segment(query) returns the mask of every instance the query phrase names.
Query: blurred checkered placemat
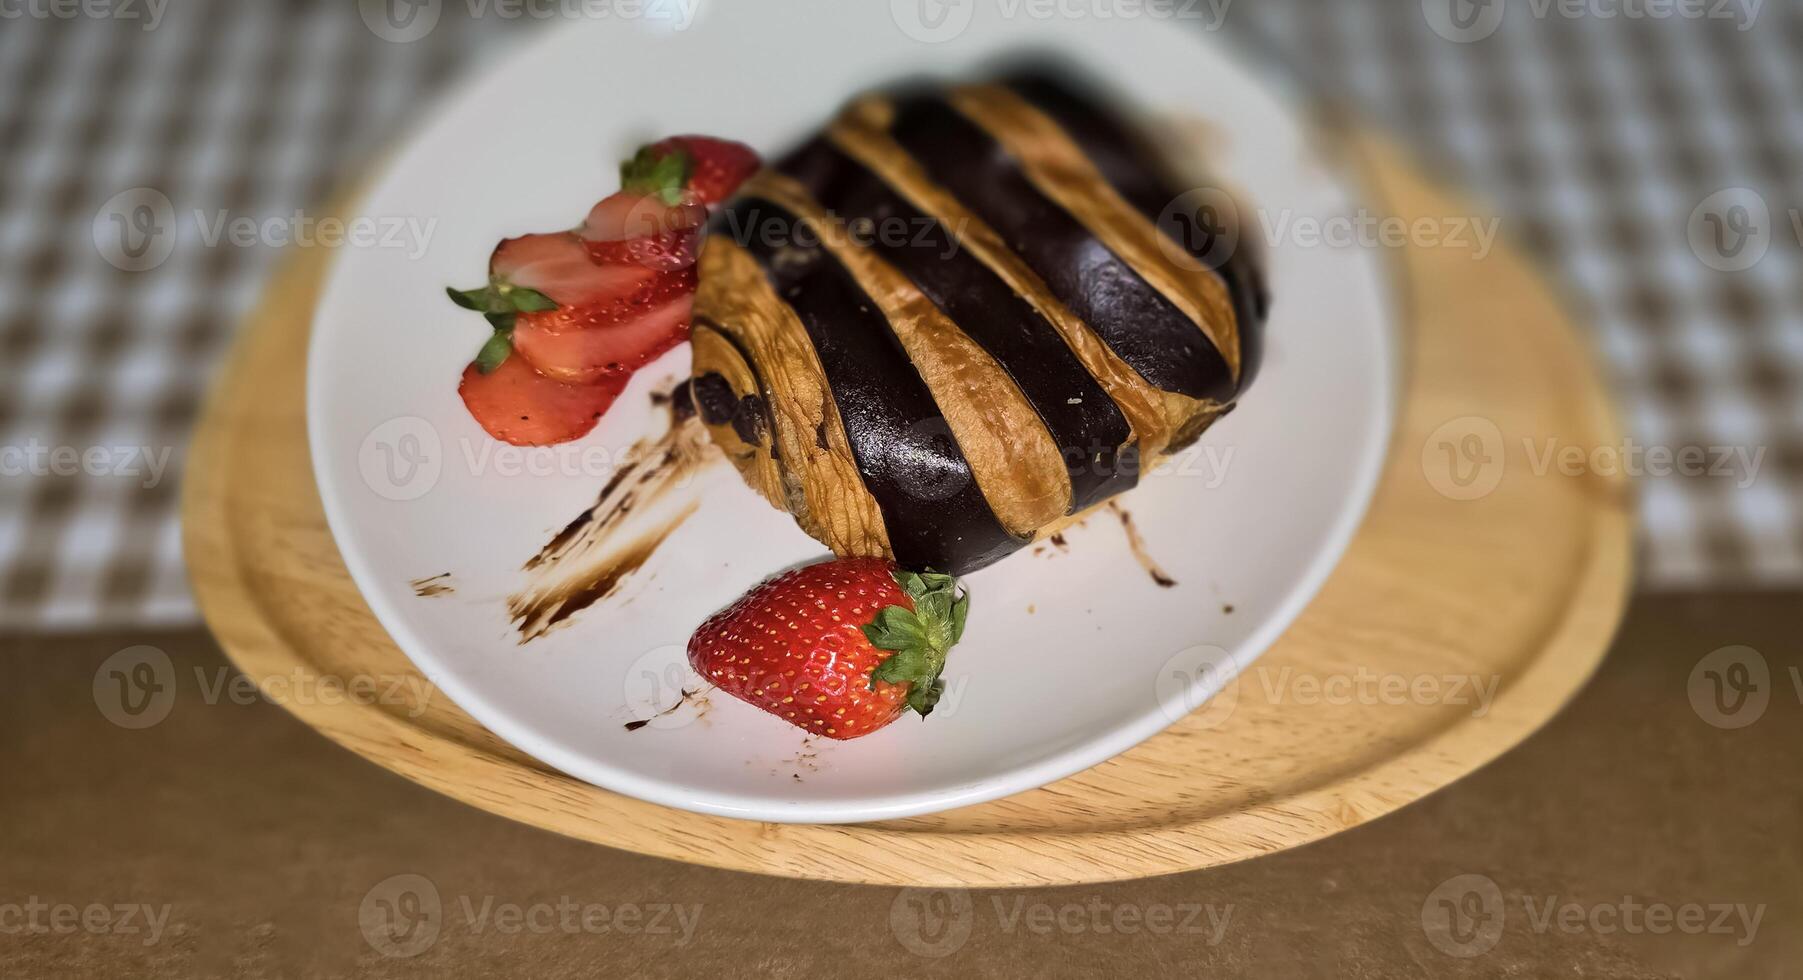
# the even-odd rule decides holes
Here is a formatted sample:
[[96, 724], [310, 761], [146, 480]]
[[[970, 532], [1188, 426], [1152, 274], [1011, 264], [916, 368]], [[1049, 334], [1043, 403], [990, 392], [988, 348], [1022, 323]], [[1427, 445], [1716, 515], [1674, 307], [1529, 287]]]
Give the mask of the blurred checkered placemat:
[[[189, 620], [194, 614], [181, 567], [176, 506], [184, 443], [210, 373], [280, 249], [212, 243], [200, 218], [281, 218], [318, 205], [457, 71], [541, 18], [481, 16], [495, 6], [434, 0], [396, 6], [399, 20], [372, 25], [356, 1], [96, 0], [88, 5], [3, 0], [0, 50], [0, 629]], [[1671, 6], [1637, 0], [1201, 0], [1167, 5], [1179, 30], [1218, 27], [1228, 43], [1264, 53], [1378, 121], [1506, 215], [1504, 228], [1566, 277], [1612, 367], [1633, 436], [1641, 445], [1761, 453], [1754, 471], [1651, 474], [1644, 482], [1646, 579], [1654, 585], [1803, 582], [1803, 295], [1791, 278], [1800, 250], [1792, 209], [1803, 201], [1803, 12], [1773, 3], [1680, 0], [1680, 16], [1631, 16]]]
[[1803, 290], [1796, 275], [1803, 244], [1803, 7], [1739, 0], [1333, 0], [1250, 4], [1238, 26], [1284, 61], [1403, 137], [1404, 143], [1504, 214], [1503, 233], [1526, 244], [1563, 283], [1603, 354], [1630, 437], [1615, 461], [1641, 478], [1643, 583], [1653, 587], [1794, 585], [1803, 581]]

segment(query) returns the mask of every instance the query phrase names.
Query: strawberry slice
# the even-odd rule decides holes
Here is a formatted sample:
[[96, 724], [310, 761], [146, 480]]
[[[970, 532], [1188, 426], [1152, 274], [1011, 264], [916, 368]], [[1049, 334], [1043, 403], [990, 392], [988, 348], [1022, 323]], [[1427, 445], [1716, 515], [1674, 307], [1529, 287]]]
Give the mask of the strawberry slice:
[[513, 349], [542, 373], [554, 379], [574, 383], [590, 383], [614, 374], [629, 373], [685, 340], [696, 277], [694, 268], [664, 274], [627, 298], [608, 303], [519, 316], [512, 334]]
[[646, 146], [621, 166], [622, 190], [597, 203], [577, 230], [504, 239], [490, 256], [488, 284], [476, 289], [446, 291], [456, 305], [482, 313], [493, 331], [464, 375], [460, 391], [470, 411], [492, 436], [517, 445], [542, 445], [574, 439], [589, 431], [635, 370], [686, 339], [696, 276], [695, 264], [710, 205], [722, 203], [760, 164], [755, 154], [742, 144], [696, 136], [679, 136]]
[[699, 202], [685, 200], [672, 206], [659, 195], [620, 191], [598, 202], [575, 233], [583, 240], [590, 260], [606, 265], [638, 265], [660, 273], [689, 267], [695, 263], [707, 210]]
[[650, 275], [634, 269], [597, 270], [581, 238], [571, 231], [531, 235], [505, 240], [498, 245], [490, 259], [490, 288], [499, 290], [525, 288], [537, 291], [558, 305], [580, 305], [616, 296], [649, 279]]
[[598, 383], [582, 385], [567, 384], [538, 374], [523, 358], [508, 358], [486, 373], [474, 362], [464, 370], [458, 392], [472, 415], [490, 436], [510, 444], [522, 446], [550, 445], [576, 439], [590, 431], [631, 379], [629, 374], [606, 377]]

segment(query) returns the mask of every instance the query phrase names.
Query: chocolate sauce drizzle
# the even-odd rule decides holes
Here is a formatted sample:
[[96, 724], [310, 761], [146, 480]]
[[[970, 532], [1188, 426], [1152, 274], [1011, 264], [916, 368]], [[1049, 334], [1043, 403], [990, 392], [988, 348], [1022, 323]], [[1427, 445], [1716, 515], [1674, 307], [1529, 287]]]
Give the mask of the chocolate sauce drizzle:
[[672, 403], [674, 420], [668, 431], [635, 444], [601, 492], [595, 505], [566, 525], [522, 567], [529, 577], [527, 586], [509, 598], [508, 609], [523, 644], [543, 636], [569, 621], [570, 617], [604, 599], [616, 595], [665, 540], [698, 508], [701, 500], [693, 488], [695, 472], [722, 457], [695, 416], [682, 412], [686, 397]]

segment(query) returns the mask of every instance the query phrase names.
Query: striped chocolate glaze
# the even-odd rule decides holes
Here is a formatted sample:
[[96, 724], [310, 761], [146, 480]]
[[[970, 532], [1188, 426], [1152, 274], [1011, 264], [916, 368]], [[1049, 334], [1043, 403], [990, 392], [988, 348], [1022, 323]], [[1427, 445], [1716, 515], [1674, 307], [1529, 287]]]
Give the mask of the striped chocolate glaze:
[[1064, 304], [1086, 322], [1111, 349], [1155, 388], [1224, 403], [1232, 398], [1237, 384], [1225, 358], [1192, 320], [1070, 213], [1037, 188], [1000, 142], [937, 94], [908, 96], [896, 102], [890, 134], [927, 172], [1001, 235]]
[[770, 201], [755, 197], [736, 200], [717, 220], [716, 229], [778, 229], [773, 235], [752, 231], [739, 243], [757, 262], [777, 294], [794, 310], [813, 344], [862, 479], [881, 509], [893, 556], [902, 566], [920, 569], [980, 568], [1017, 549], [1024, 541], [1008, 533], [984, 499], [969, 464], [949, 430], [929, 388], [915, 370], [887, 320], [851, 274], [818, 243], [822, 229], [810, 229], [795, 214]]
[[875, 233], [868, 236], [867, 246], [909, 278], [915, 287], [993, 357], [1019, 387], [1063, 454], [1072, 488], [1070, 512], [1078, 511], [1135, 485], [1139, 468], [1119, 455], [1134, 436], [1126, 418], [1057, 332], [1026, 299], [970, 253], [937, 218], [922, 213], [866, 168], [824, 138], [816, 138], [774, 165], [776, 171], [798, 182], [814, 200], [854, 228], [861, 222]]
[[1005, 75], [999, 82], [1054, 120], [1084, 153], [1120, 195], [1177, 244], [1221, 276], [1232, 299], [1240, 347], [1240, 364], [1236, 390], [1244, 390], [1255, 376], [1262, 360], [1264, 324], [1269, 313], [1270, 295], [1255, 251], [1248, 247], [1232, 248], [1223, 255], [1216, 249], [1215, 230], [1197, 223], [1196, 228], [1204, 236], [1196, 239], [1172, 235], [1159, 219], [1172, 200], [1170, 180], [1142, 137], [1089, 97], [1044, 71], [1026, 70]]
[[1162, 172], [1125, 126], [1052, 80], [1021, 75], [997, 84], [908, 91], [856, 101], [833, 125], [759, 174], [717, 215], [703, 250], [695, 313], [696, 393], [704, 423], [750, 484], [838, 554], [881, 554], [907, 567], [964, 573], [986, 566], [1136, 483], [1142, 451], [1149, 458], [1195, 437], [1232, 402], [1256, 366], [1266, 296], [1250, 257], [1209, 262], [1207, 243], [1178, 242], [1207, 267], [1189, 261], [1157, 225], [1172, 196]]

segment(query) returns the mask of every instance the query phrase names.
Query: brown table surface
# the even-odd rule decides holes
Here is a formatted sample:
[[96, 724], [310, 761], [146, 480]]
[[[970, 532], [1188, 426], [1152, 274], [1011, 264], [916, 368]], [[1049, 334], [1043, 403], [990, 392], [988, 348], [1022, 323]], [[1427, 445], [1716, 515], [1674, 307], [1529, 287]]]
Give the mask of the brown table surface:
[[[0, 976], [178, 975], [899, 976], [1020, 975], [1778, 977], [1803, 968], [1803, 652], [1798, 641], [1799, 595], [1641, 596], [1600, 674], [1548, 728], [1480, 772], [1396, 814], [1310, 846], [1210, 871], [1096, 886], [935, 894], [777, 879], [652, 859], [563, 838], [461, 805], [352, 756], [269, 703], [235, 701], [224, 655], [204, 632], [0, 638], [0, 949]], [[176, 664], [176, 701], [164, 721], [138, 731], [111, 724], [96, 702], [95, 674], [110, 653], [141, 643], [164, 649]], [[1770, 679], [1729, 721], [1710, 708], [1711, 669], [1740, 654], [1704, 656], [1737, 643], [1760, 652]]]

